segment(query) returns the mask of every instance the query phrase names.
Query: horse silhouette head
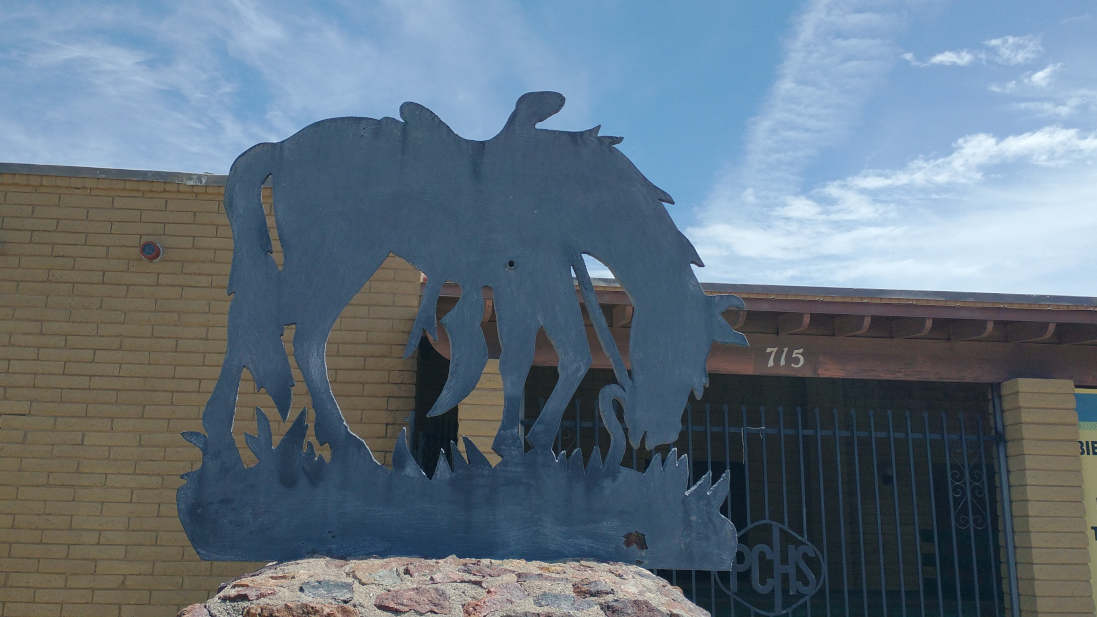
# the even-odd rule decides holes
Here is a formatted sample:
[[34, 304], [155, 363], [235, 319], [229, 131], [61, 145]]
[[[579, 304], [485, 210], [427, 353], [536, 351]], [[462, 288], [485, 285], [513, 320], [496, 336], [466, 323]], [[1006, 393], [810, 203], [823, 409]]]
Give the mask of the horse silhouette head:
[[705, 296], [699, 286], [667, 305], [666, 309], [645, 310], [643, 305], [636, 305], [631, 331], [630, 352], [632, 385], [628, 390], [624, 413], [631, 443], [637, 447], [645, 436], [647, 447], [673, 442], [678, 438], [682, 428], [682, 413], [691, 392], [699, 400], [708, 382], [706, 360], [713, 343], [747, 345], [746, 338], [730, 326], [722, 315], [724, 311], [743, 308], [743, 302], [734, 295]]
[[[635, 311], [630, 336], [631, 375], [626, 379], [625, 421], [634, 447], [647, 436], [647, 446], [675, 441], [680, 433], [682, 412], [691, 391], [699, 398], [707, 382], [706, 359], [713, 342], [746, 345], [746, 339], [727, 324], [721, 313], [744, 305], [736, 296], [705, 296], [690, 266], [703, 264], [691, 243], [676, 227], [663, 204], [674, 204], [671, 196], [647, 179], [617, 147], [622, 138], [599, 135], [600, 126], [580, 132], [539, 129], [535, 125], [556, 113], [564, 104], [564, 96], [553, 92], [532, 92], [521, 96], [501, 133], [488, 142], [513, 153], [501, 175], [518, 179], [528, 189], [515, 198], [524, 204], [512, 212], [532, 217], [527, 224], [518, 226], [531, 232], [518, 240], [524, 248], [575, 263], [578, 255], [588, 255], [602, 262], [630, 295]], [[547, 269], [559, 269], [559, 264], [544, 264]], [[545, 217], [551, 218], [551, 224], [538, 224]], [[552, 304], [547, 294], [543, 301]]]

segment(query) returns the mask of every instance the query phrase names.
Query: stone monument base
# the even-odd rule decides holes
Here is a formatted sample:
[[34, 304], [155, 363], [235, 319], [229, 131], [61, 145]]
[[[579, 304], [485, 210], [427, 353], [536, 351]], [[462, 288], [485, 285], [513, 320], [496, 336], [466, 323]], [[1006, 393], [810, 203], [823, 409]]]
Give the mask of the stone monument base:
[[552, 563], [517, 560], [462, 559], [450, 557], [444, 559], [386, 558], [347, 561], [328, 558], [316, 558], [272, 564], [227, 583], [206, 603], [187, 606], [178, 617], [390, 617], [408, 615], [463, 617], [562, 617], [569, 614], [587, 617], [708, 617], [709, 613], [687, 600], [679, 589], [640, 567], [625, 564], [578, 561]]

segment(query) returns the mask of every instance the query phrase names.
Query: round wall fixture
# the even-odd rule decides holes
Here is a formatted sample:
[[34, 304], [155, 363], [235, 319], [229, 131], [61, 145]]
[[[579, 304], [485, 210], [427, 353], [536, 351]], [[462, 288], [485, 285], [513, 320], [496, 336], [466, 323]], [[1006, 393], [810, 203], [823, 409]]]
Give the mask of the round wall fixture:
[[153, 262], [157, 261], [161, 258], [163, 253], [162, 248], [157, 242], [151, 241], [145, 241], [140, 245], [139, 252], [142, 258], [148, 261]]

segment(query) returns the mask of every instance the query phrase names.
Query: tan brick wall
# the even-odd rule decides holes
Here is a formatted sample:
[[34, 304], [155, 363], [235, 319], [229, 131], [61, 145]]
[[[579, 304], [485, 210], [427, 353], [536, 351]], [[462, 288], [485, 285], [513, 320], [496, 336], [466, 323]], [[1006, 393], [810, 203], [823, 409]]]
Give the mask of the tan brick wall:
[[[201, 562], [192, 551], [175, 514], [175, 493], [182, 473], [198, 466], [199, 452], [180, 438], [180, 431], [201, 430], [200, 412], [217, 376], [224, 348], [228, 300], [225, 289], [233, 245], [218, 186], [32, 175], [0, 174], [0, 610], [1, 615], [105, 616], [172, 615], [181, 605], [207, 597], [221, 581], [255, 564]], [[334, 391], [353, 427], [387, 463], [395, 437], [413, 408], [415, 363], [400, 357], [419, 299], [419, 274], [404, 262], [390, 258], [344, 312], [328, 342], [329, 367]], [[268, 397], [247, 380], [242, 386], [235, 434], [242, 447], [244, 431], [254, 432], [254, 406], [265, 408], [278, 434], [285, 431]], [[165, 249], [163, 260], [150, 264], [136, 255], [141, 240], [157, 240]], [[294, 412], [311, 405], [295, 366]]]
[[1068, 380], [1015, 379], [1002, 384], [1002, 401], [1015, 536], [1021, 615], [1094, 615], [1094, 608], [1085, 521], [1083, 510], [1081, 470], [1077, 442], [1079, 433], [1073, 383]]
[[[501, 459], [492, 449], [492, 443], [502, 417], [503, 399], [503, 389], [498, 359], [489, 359], [476, 387], [465, 400], [461, 402], [458, 419], [458, 436], [468, 437], [493, 465]], [[464, 452], [463, 438], [458, 445], [459, 451]]]

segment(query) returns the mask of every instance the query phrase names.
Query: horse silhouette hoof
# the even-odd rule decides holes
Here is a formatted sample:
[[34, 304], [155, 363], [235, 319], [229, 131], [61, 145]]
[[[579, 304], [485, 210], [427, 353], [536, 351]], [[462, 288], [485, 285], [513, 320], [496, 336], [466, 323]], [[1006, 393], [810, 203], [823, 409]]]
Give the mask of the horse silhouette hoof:
[[554, 431], [550, 431], [542, 427], [536, 425], [530, 431], [527, 437], [527, 440], [535, 450], [551, 450], [553, 446], [556, 436]]

